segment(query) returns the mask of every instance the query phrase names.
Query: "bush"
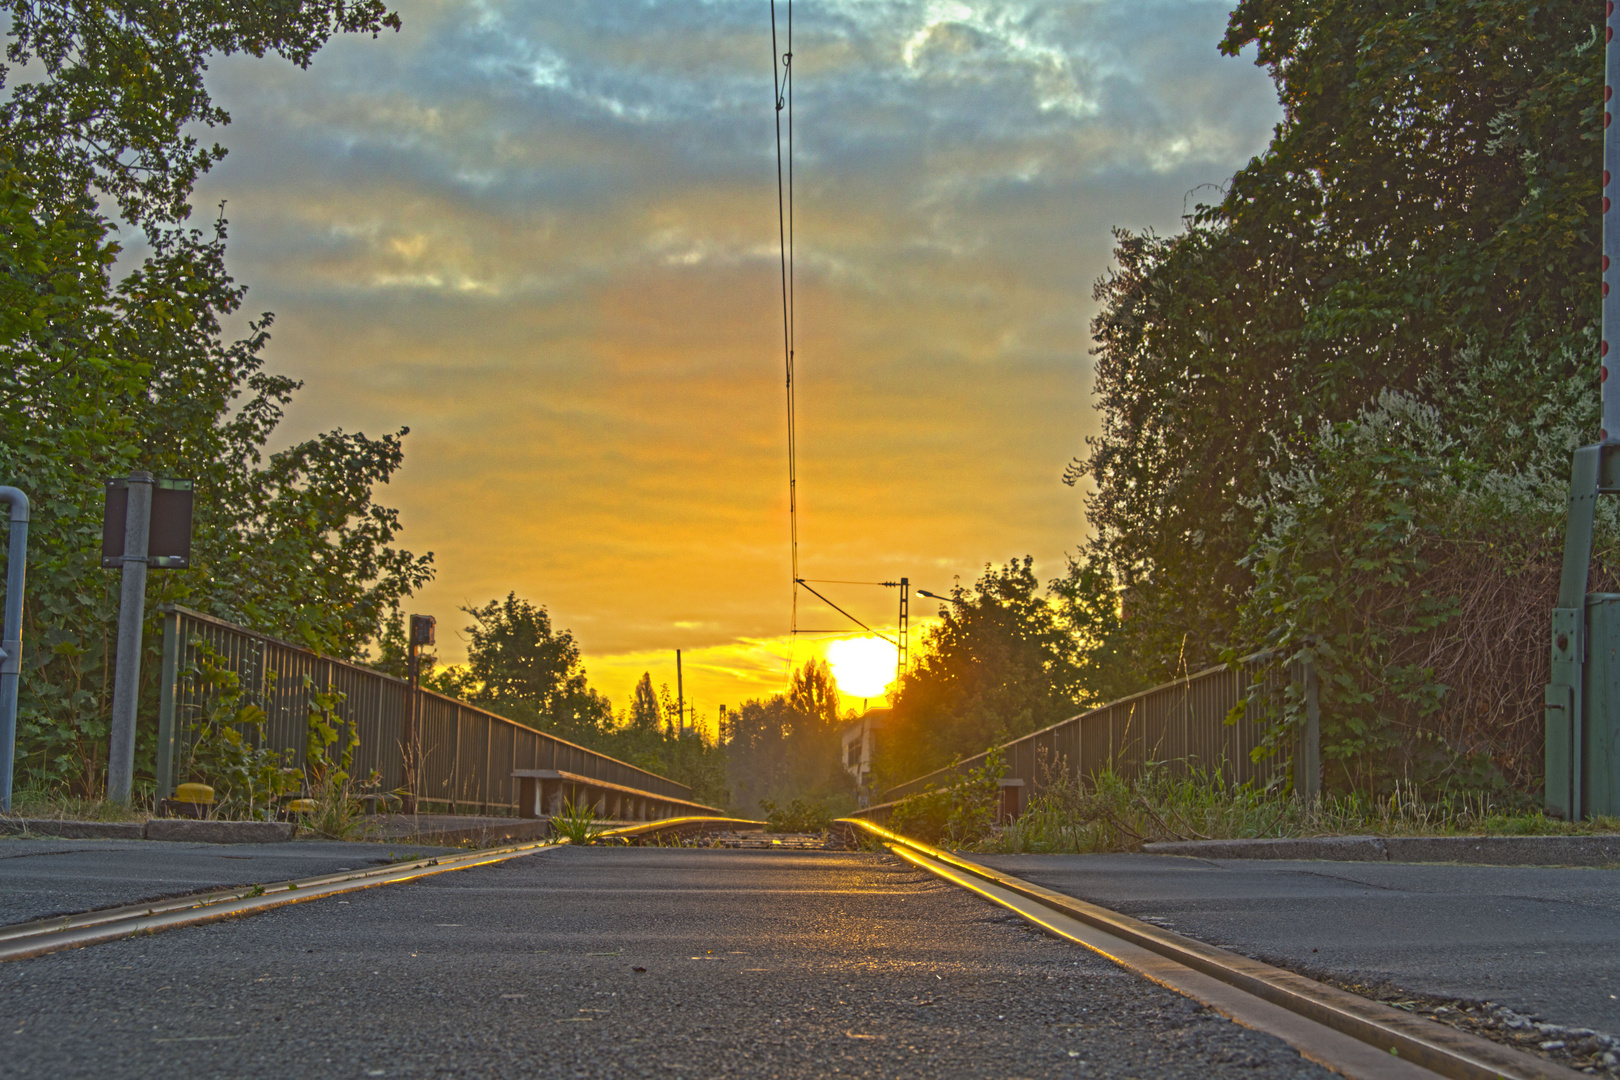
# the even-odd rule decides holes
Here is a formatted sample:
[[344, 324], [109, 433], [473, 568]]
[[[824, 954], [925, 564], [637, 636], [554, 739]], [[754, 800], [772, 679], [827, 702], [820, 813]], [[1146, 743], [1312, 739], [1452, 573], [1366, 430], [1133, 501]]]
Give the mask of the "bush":
[[1000, 792], [999, 781], [1006, 770], [1000, 751], [991, 752], [981, 767], [970, 771], [962, 781], [947, 788], [930, 790], [901, 802], [890, 815], [889, 826], [893, 831], [928, 843], [958, 845], [973, 843], [989, 835], [995, 826]]
[[[1263, 528], [1247, 559], [1256, 581], [1243, 609], [1241, 640], [1265, 644], [1278, 666], [1313, 658], [1319, 670], [1323, 775], [1328, 790], [1388, 796], [1401, 781], [1438, 795], [1451, 792], [1525, 800], [1539, 787], [1542, 769], [1543, 687], [1549, 676], [1547, 629], [1561, 568], [1569, 451], [1580, 436], [1573, 426], [1547, 427], [1543, 446], [1511, 471], [1487, 466], [1469, 452], [1476, 439], [1447, 429], [1438, 410], [1411, 397], [1386, 392], [1354, 422], [1323, 427], [1302, 463], [1271, 477], [1268, 495], [1252, 505]], [[1601, 500], [1592, 588], [1614, 588], [1615, 503]], [[1296, 690], [1273, 713], [1268, 751], [1289, 746], [1303, 718], [1304, 702]]]

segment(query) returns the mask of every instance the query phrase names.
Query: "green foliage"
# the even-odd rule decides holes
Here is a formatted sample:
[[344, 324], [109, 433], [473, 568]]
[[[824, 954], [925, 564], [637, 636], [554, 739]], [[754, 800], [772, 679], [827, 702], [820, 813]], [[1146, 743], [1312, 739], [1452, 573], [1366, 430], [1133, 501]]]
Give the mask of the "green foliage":
[[1598, 819], [1573, 825], [1480, 793], [1449, 793], [1426, 799], [1416, 787], [1401, 780], [1385, 794], [1369, 796], [1359, 791], [1325, 798], [1309, 805], [1285, 792], [1229, 783], [1219, 770], [1203, 770], [1193, 763], [1180, 776], [1159, 762], [1130, 777], [1109, 768], [1082, 785], [1071, 779], [1050, 779], [1021, 816], [978, 841], [977, 850], [1016, 853], [1078, 853], [1140, 850], [1144, 843], [1171, 840], [1278, 838], [1335, 835], [1420, 836], [1439, 835], [1552, 835], [1606, 833], [1620, 824], [1613, 819]]
[[251, 699], [236, 673], [227, 669], [215, 652], [204, 643], [196, 666], [182, 674], [191, 692], [204, 694], [209, 705], [192, 721], [177, 771], [181, 782], [202, 782], [214, 788], [216, 800], [214, 816], [253, 820], [272, 820], [280, 799], [301, 789], [304, 775], [290, 764], [283, 754], [266, 747], [267, 715], [261, 703]]
[[1276, 80], [1285, 115], [1268, 150], [1235, 176], [1218, 205], [1200, 207], [1176, 238], [1119, 233], [1116, 270], [1098, 285], [1096, 389], [1105, 422], [1084, 469], [1096, 484], [1088, 505], [1098, 551], [1125, 585], [1128, 644], [1141, 665], [1157, 677], [1210, 662], [1236, 639], [1238, 616], [1253, 580], [1245, 557], [1263, 526], [1256, 517], [1271, 476], [1311, 465], [1318, 425], [1351, 422], [1385, 390], [1418, 396], [1441, 409], [1445, 422], [1472, 422], [1481, 438], [1472, 448], [1487, 466], [1510, 470], [1538, 439], [1539, 410], [1584, 371], [1589, 382], [1573, 410], [1589, 441], [1595, 414], [1595, 324], [1602, 40], [1597, 8], [1494, 0], [1447, 0], [1399, 9], [1334, 0], [1244, 0], [1235, 10], [1222, 49], [1232, 55], [1251, 43]]
[[586, 803], [577, 804], [572, 801], [565, 801], [561, 813], [553, 815], [550, 820], [550, 827], [554, 835], [567, 839], [571, 844], [580, 845], [593, 844], [607, 826], [598, 820], [593, 806]]
[[[1577, 436], [1570, 419], [1542, 423], [1542, 431], [1563, 435], [1510, 471], [1491, 467], [1475, 455], [1475, 429], [1446, 430], [1440, 411], [1405, 395], [1387, 394], [1354, 421], [1324, 426], [1313, 443], [1313, 463], [1273, 477], [1268, 495], [1254, 504], [1261, 531], [1247, 560], [1256, 580], [1239, 613], [1245, 637], [1271, 649], [1276, 668], [1308, 656], [1319, 666], [1324, 774], [1331, 789], [1382, 792], [1403, 776], [1431, 791], [1531, 792], [1539, 775], [1542, 751], [1541, 686], [1546, 682], [1545, 621], [1559, 574], [1568, 451]], [[1276, 713], [1270, 743], [1285, 747], [1303, 721], [1303, 700], [1294, 686]], [[1620, 533], [1613, 505], [1605, 505], [1598, 524], [1599, 552], [1612, 560]], [[1600, 570], [1598, 585], [1614, 576]]]
[[1071, 564], [1071, 576], [1054, 585], [1057, 605], [1042, 596], [1030, 556], [999, 568], [989, 567], [972, 589], [955, 587], [950, 605], [940, 607], [941, 622], [927, 631], [919, 659], [903, 680], [896, 704], [880, 738], [875, 768], [880, 786], [907, 781], [999, 743], [1074, 715], [1085, 703], [1100, 702], [1088, 682], [1100, 670], [1085, 665], [1105, 663], [1095, 650], [1109, 638], [1106, 586], [1099, 587], [1100, 574], [1091, 566]]
[[[1602, 40], [1596, 8], [1502, 0], [1447, 0], [1396, 8], [1337, 0], [1241, 0], [1221, 48], [1232, 56], [1251, 44], [1275, 80], [1285, 116], [1267, 150], [1234, 176], [1218, 204], [1198, 207], [1177, 237], [1118, 233], [1117, 269], [1096, 286], [1097, 390], [1104, 428], [1071, 481], [1090, 475], [1091, 554], [1118, 574], [1126, 618], [1120, 644], [1136, 668], [1157, 681], [1266, 645], [1279, 665], [1314, 656], [1323, 675], [1323, 753], [1331, 786], [1378, 794], [1403, 777], [1431, 789], [1532, 792], [1539, 782], [1540, 685], [1545, 681], [1545, 613], [1553, 601], [1569, 450], [1595, 435]], [[1279, 710], [1271, 750], [1288, 742], [1301, 717], [1297, 693]], [[1613, 580], [1615, 525], [1602, 522], [1597, 577]]]
[[653, 688], [650, 673], [645, 672], [635, 686], [632, 703], [627, 714], [627, 727], [633, 732], [639, 734], [654, 733], [658, 731], [662, 712], [659, 699]]
[[760, 799], [758, 806], [766, 813], [767, 832], [780, 833], [821, 833], [828, 829], [834, 819], [853, 807], [853, 800], [848, 800], [848, 807], [831, 805], [842, 800], [807, 801], [797, 798], [791, 800], [787, 806], [783, 807], [768, 799]]
[[[2, 0], [10, 63], [31, 63], [38, 76], [9, 89], [0, 111], [0, 476], [27, 492], [33, 504], [17, 756], [24, 784], [94, 795], [104, 764], [117, 577], [98, 566], [103, 479], [137, 468], [197, 481], [192, 570], [153, 574], [148, 603], [178, 602], [350, 659], [364, 658], [392, 607], [431, 577], [431, 559], [395, 549], [397, 515], [370, 498], [402, 462], [401, 432], [378, 439], [333, 431], [265, 458], [264, 451], [297, 384], [264, 372], [261, 356], [272, 317], [254, 319], [240, 342], [221, 338], [221, 321], [239, 312], [245, 291], [225, 272], [225, 220], [201, 231], [187, 225], [189, 186], [224, 151], [199, 148], [184, 126], [229, 121], [208, 99], [202, 76], [211, 55], [273, 52], [304, 65], [333, 32], [375, 32], [398, 21], [375, 3], [305, 2], [268, 8], [201, 3], [128, 9]], [[118, 250], [95, 206], [109, 194], [150, 245], [149, 255], [120, 281], [111, 278]], [[145, 671], [156, 671], [160, 634], [149, 619]], [[141, 730], [136, 768], [150, 775], [150, 731]], [[155, 678], [147, 676], [143, 716], [154, 712]]]
[[611, 704], [588, 686], [577, 645], [570, 630], [554, 631], [547, 609], [511, 594], [503, 601], [493, 600], [481, 607], [461, 608], [474, 622], [465, 629], [470, 639], [467, 665], [447, 669], [424, 680], [432, 688], [477, 704], [535, 728], [593, 747], [613, 729]]
[[[306, 675], [303, 682], [308, 695], [305, 754], [305, 768], [313, 787], [328, 782], [347, 784], [355, 750], [359, 747], [358, 729], [353, 725], [345, 725], [336, 710], [346, 701], [346, 695], [340, 692], [315, 690], [312, 679]], [[335, 758], [331, 748], [341, 740], [343, 744]]]
[[999, 781], [1005, 772], [1005, 762], [997, 749], [989, 755], [983, 765], [970, 771], [964, 779], [946, 788], [933, 788], [905, 800], [895, 807], [888, 822], [890, 828], [904, 835], [930, 843], [957, 846], [975, 843], [990, 835], [996, 824], [1000, 799]]
[[[656, 694], [648, 673], [638, 683], [630, 710], [616, 719], [610, 701], [589, 686], [576, 641], [568, 629], [554, 629], [547, 608], [510, 594], [505, 599], [462, 609], [474, 622], [465, 629], [470, 639], [467, 664], [424, 673], [423, 686], [475, 703], [508, 718], [628, 762], [691, 787], [694, 801], [723, 807], [729, 800], [724, 752], [694, 728], [678, 734], [677, 707], [665, 686]], [[403, 670], [403, 630], [396, 614], [390, 657]]]
[[117, 199], [125, 219], [142, 227], [183, 220], [189, 212], [188, 197], [197, 178], [226, 155], [220, 146], [201, 147], [187, 128], [225, 126], [231, 117], [209, 99], [204, 76], [209, 58], [243, 53], [260, 57], [271, 51], [303, 68], [334, 33], [376, 33], [401, 24], [378, 0], [297, 0], [289, 3], [244, 5], [210, 0], [190, 0], [183, 4], [119, 5], [42, 3], [37, 0], [3, 0], [8, 36], [6, 60], [15, 65], [34, 65], [44, 76], [14, 85], [0, 107], [0, 128], [27, 136], [6, 142], [18, 153], [17, 165], [38, 179], [49, 202], [73, 205], [95, 190]]
[[844, 769], [840, 757], [843, 722], [838, 716], [839, 700], [835, 681], [825, 664], [811, 659], [791, 676], [789, 694], [748, 701], [730, 712], [723, 736], [732, 802], [746, 811], [767, 802], [791, 805], [793, 799], [823, 805], [831, 796], [853, 796], [854, 780]]

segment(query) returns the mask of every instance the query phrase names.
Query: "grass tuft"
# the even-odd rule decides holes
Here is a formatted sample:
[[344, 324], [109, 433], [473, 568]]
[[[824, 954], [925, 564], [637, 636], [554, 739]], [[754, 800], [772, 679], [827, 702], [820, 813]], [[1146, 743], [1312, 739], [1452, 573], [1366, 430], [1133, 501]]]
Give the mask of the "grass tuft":
[[1084, 786], [1072, 779], [1050, 781], [1017, 820], [998, 827], [977, 842], [975, 849], [990, 852], [1073, 853], [1134, 851], [1154, 841], [1307, 837], [1331, 835], [1424, 836], [1473, 835], [1582, 835], [1620, 831], [1620, 818], [1600, 817], [1574, 824], [1494, 803], [1486, 796], [1446, 796], [1425, 800], [1413, 786], [1400, 783], [1390, 795], [1373, 798], [1358, 794], [1325, 797], [1309, 804], [1286, 794], [1228, 782], [1221, 773], [1192, 768], [1185, 777], [1173, 776], [1161, 763], [1130, 779], [1107, 769]]

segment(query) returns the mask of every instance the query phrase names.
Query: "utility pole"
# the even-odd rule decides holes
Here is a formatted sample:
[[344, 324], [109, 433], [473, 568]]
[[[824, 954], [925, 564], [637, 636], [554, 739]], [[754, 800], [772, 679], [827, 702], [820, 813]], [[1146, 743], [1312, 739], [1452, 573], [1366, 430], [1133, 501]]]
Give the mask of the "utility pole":
[[676, 654], [678, 711], [677, 709], [678, 726], [677, 733], [678, 737], [684, 734], [685, 716], [684, 696], [682, 680], [681, 650], [677, 649]]

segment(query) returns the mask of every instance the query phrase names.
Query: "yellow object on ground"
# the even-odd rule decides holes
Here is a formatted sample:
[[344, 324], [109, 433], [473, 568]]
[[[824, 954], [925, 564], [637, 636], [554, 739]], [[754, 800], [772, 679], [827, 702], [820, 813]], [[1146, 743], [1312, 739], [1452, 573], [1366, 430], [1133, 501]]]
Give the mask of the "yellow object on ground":
[[213, 804], [215, 800], [215, 792], [211, 786], [199, 783], [184, 783], [177, 786], [172, 801], [186, 803]]
[[290, 813], [313, 813], [316, 809], [316, 800], [305, 798], [290, 800], [285, 806], [285, 810]]

